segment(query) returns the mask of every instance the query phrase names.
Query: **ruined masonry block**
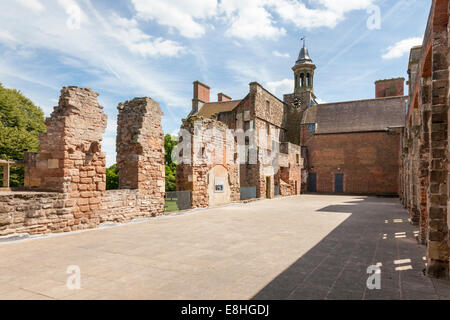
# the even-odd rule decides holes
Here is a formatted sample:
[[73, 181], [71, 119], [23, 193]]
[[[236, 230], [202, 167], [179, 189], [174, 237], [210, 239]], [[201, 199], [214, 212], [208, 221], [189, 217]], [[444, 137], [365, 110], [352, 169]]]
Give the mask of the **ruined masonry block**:
[[165, 188], [164, 142], [164, 135], [161, 124], [161, 120], [163, 115], [159, 103], [149, 98], [134, 98], [136, 99], [119, 104], [117, 140], [117, 166], [119, 173], [119, 189], [139, 189], [140, 193], [145, 194], [151, 194], [158, 208], [163, 208]]

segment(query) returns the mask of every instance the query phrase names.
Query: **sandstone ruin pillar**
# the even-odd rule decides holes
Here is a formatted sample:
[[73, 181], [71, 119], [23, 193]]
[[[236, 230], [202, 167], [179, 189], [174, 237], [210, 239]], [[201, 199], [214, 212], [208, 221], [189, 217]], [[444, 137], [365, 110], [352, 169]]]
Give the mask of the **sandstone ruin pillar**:
[[161, 124], [161, 120], [163, 115], [159, 103], [149, 98], [137, 98], [118, 105], [119, 111], [117, 125], [117, 166], [119, 173], [119, 189], [139, 189], [140, 193], [152, 196], [150, 200], [154, 206], [153, 207], [158, 213], [162, 212], [164, 202], [165, 186], [164, 140], [164, 135]]
[[428, 190], [429, 199], [428, 210], [429, 214], [428, 225], [429, 229], [428, 234], [427, 273], [432, 276], [444, 278], [448, 277], [449, 267], [448, 233], [447, 214], [447, 182], [448, 174], [447, 170], [448, 132], [448, 101], [449, 81], [448, 58], [448, 37], [447, 22], [444, 24], [442, 20], [437, 16], [433, 22], [432, 57], [432, 84], [431, 123], [430, 134], [431, 150], [430, 182]]
[[29, 186], [48, 191], [61, 192], [67, 194], [65, 208], [70, 208], [75, 220], [70, 223], [74, 225], [83, 224], [96, 224], [93, 212], [98, 209], [101, 200], [102, 194], [106, 187], [105, 153], [101, 152], [101, 146], [102, 136], [106, 128], [107, 118], [97, 100], [98, 94], [90, 89], [83, 89], [76, 87], [64, 87], [61, 91], [59, 105], [55, 107], [50, 117], [46, 119], [47, 132], [40, 136], [40, 153], [30, 158], [32, 166], [29, 170]]
[[419, 241], [424, 244], [426, 243], [428, 218], [428, 193], [429, 181], [430, 153], [430, 124], [431, 118], [430, 114], [431, 102], [431, 77], [425, 77], [422, 81], [422, 85], [419, 89], [420, 95], [422, 98], [422, 102], [420, 106], [422, 118], [421, 119], [420, 146], [420, 160], [419, 169], [420, 191], [420, 222], [419, 220], [420, 228]]

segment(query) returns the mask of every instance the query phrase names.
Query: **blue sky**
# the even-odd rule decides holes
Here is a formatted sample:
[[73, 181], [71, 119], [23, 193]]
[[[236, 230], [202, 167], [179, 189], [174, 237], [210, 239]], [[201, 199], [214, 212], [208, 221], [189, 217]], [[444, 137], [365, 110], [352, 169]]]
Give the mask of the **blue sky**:
[[191, 109], [192, 81], [199, 80], [211, 86], [211, 98], [214, 102], [219, 92], [223, 92], [238, 100], [248, 94], [248, 84], [256, 80], [279, 97], [292, 91], [293, 79], [291, 68], [295, 62], [300, 48], [300, 37], [305, 35], [311, 56], [317, 66], [315, 78], [315, 92], [320, 101], [330, 102], [374, 97], [374, 80], [396, 77], [406, 77], [409, 47], [420, 44], [426, 27], [431, 0], [221, 0], [117, 0], [3, 0], [0, 5], [0, 82], [6, 87], [18, 89], [40, 106], [48, 117], [56, 103], [62, 86], [74, 85], [91, 88], [100, 93], [99, 100], [108, 115], [108, 127], [103, 140], [103, 149], [107, 154], [108, 166], [115, 162], [115, 129], [118, 103], [139, 96], [148, 96], [161, 103], [164, 114], [163, 126], [166, 133], [176, 133], [182, 119]]

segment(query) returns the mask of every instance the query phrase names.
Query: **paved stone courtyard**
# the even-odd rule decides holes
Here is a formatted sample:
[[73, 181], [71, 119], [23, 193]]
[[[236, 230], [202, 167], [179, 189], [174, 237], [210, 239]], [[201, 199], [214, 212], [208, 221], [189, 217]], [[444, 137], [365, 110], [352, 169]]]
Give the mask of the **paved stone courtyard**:
[[[408, 215], [396, 199], [384, 199], [368, 197], [303, 195], [197, 211], [193, 213], [150, 220], [145, 222], [83, 232], [0, 244], [0, 299], [450, 299], [450, 282], [433, 280], [423, 276], [425, 248], [417, 244], [414, 233], [419, 230], [408, 223]], [[381, 290], [367, 290], [367, 266], [381, 264]], [[66, 285], [68, 266], [79, 266], [81, 273], [81, 290], [69, 290]]]

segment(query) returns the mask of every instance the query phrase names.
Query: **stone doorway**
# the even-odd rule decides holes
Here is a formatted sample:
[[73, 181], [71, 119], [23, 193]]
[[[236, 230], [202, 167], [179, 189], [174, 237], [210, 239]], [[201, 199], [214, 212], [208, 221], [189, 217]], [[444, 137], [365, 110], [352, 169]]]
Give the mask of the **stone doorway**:
[[209, 206], [213, 207], [227, 204], [231, 202], [231, 191], [229, 181], [229, 175], [228, 170], [224, 167], [220, 165], [213, 167], [209, 172], [209, 182], [208, 186], [209, 200]]

